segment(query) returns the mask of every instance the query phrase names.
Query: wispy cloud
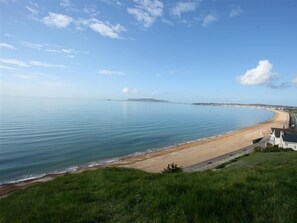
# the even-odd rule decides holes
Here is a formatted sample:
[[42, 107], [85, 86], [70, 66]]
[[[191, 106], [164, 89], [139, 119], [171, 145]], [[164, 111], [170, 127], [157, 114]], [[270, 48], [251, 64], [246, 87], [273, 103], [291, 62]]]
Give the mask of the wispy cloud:
[[44, 48], [44, 45], [43, 44], [39, 44], [25, 41], [21, 41], [21, 44], [22, 46], [34, 49], [42, 50], [40, 49]]
[[174, 23], [169, 20], [162, 18], [162, 20], [161, 21], [166, 24], [172, 26], [174, 26]]
[[51, 64], [46, 63], [38, 61], [32, 61], [34, 60], [30, 61], [29, 60], [29, 64], [33, 66], [37, 66], [49, 68], [60, 68], [64, 67], [63, 65]]
[[89, 17], [93, 18], [98, 16], [99, 14], [98, 9], [97, 11], [96, 6], [91, 6], [93, 7], [85, 7], [83, 10], [83, 12], [87, 14]]
[[29, 0], [29, 4], [26, 7], [26, 9], [30, 12], [29, 17], [34, 20], [39, 21], [41, 20], [36, 17], [39, 15], [40, 11], [40, 9], [37, 3], [30, 1]]
[[70, 25], [70, 24], [73, 20], [73, 18], [72, 17], [61, 14], [60, 14], [49, 12], [49, 15], [43, 18], [42, 21], [45, 24], [51, 27], [52, 27], [61, 28], [59, 29], [65, 28]]
[[63, 49], [46, 49], [47, 52], [60, 53], [72, 54], [76, 51], [75, 50], [70, 48], [66, 49], [62, 48]]
[[0, 58], [0, 62], [6, 64], [13, 65], [21, 67], [29, 67], [29, 65], [22, 61], [21, 61], [14, 59], [4, 59]]
[[163, 13], [163, 5], [162, 1], [158, 0], [133, 0], [136, 4], [132, 7], [127, 9], [128, 13], [134, 16], [137, 20], [140, 23], [145, 27], [147, 28], [154, 24], [158, 17], [161, 17]]
[[207, 27], [214, 22], [217, 21], [217, 17], [213, 14], [209, 14], [207, 15], [202, 17], [202, 25], [203, 27]]
[[9, 49], [16, 50], [16, 46], [15, 48], [13, 45], [5, 43], [0, 43], [0, 48], [5, 48]]
[[10, 70], [14, 70], [16, 69], [11, 67], [5, 66], [0, 64], [0, 69]]
[[43, 67], [52, 68], [57, 67], [55, 68], [60, 68], [65, 67], [62, 65], [50, 64], [38, 61], [32, 60], [27, 63], [25, 62], [14, 59], [4, 59], [0, 58], [0, 63], [12, 65], [22, 67], [38, 66]]
[[125, 87], [122, 89], [122, 93], [127, 94], [127, 93], [131, 93], [135, 94], [139, 92], [138, 91], [136, 88], [129, 89], [131, 88]]
[[126, 28], [119, 24], [113, 25], [108, 22], [104, 22], [97, 19], [89, 19], [91, 20], [87, 21], [88, 26], [94, 31], [100, 34], [100, 35], [114, 39], [120, 39], [120, 33], [127, 30]]
[[287, 82], [285, 82], [278, 84], [272, 83], [270, 82], [266, 85], [269, 87], [275, 89], [282, 89], [291, 87], [291, 84]]
[[65, 7], [63, 8], [67, 11], [76, 12], [81, 12], [81, 9], [80, 9], [74, 4], [72, 0], [63, 0], [60, 2], [60, 6]]
[[238, 80], [240, 84], [245, 85], [261, 85], [268, 84], [271, 79], [273, 76], [272, 67], [273, 69], [273, 64], [268, 60], [260, 60], [256, 68], [253, 68], [246, 71], [245, 74], [242, 75], [238, 77]]
[[98, 73], [102, 75], [118, 76], [122, 76], [126, 74], [125, 73], [121, 71], [117, 71], [107, 70], [99, 70]]
[[176, 3], [174, 8], [171, 11], [171, 13], [175, 16], [180, 17], [183, 13], [192, 12], [196, 10], [198, 5], [197, 1], [189, 1], [187, 2], [178, 2]]
[[104, 2], [110, 5], [117, 6], [122, 6], [123, 4], [121, 1], [117, 0], [101, 0]]
[[62, 0], [60, 3], [61, 6], [66, 7], [70, 7], [71, 5], [71, 1], [69, 0]]
[[26, 8], [29, 12], [30, 11], [31, 14], [34, 15], [38, 15], [39, 13], [40, 12], [36, 9], [32, 7], [27, 6]]
[[81, 50], [77, 50], [70, 48], [68, 48], [60, 46], [53, 45], [47, 44], [42, 44], [29, 42], [25, 41], [21, 41], [20, 44], [25, 47], [38, 50], [43, 50], [47, 52], [55, 53], [59, 53], [64, 54], [68, 57], [74, 57], [75, 54], [87, 54], [90, 52]]
[[65, 54], [67, 58], [68, 57], [72, 58], [75, 57], [76, 54], [86, 54], [90, 53], [87, 51], [83, 51], [77, 50], [70, 48], [63, 48], [59, 47], [58, 49], [57, 47], [55, 48], [46, 49], [47, 52], [56, 53]]
[[236, 6], [236, 7], [233, 6], [229, 14], [229, 18], [230, 17], [232, 18], [240, 15], [244, 12], [243, 11], [240, 6]]
[[297, 75], [292, 81], [296, 86], [297, 84]]
[[128, 87], [124, 87], [122, 90], [122, 93], [128, 93], [129, 92], [129, 88]]

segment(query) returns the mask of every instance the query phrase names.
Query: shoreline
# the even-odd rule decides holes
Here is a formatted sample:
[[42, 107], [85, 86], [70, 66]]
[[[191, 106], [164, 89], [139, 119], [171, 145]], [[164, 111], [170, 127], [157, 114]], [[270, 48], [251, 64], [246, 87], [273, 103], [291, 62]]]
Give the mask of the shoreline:
[[[41, 182], [45, 182], [66, 174], [73, 174], [105, 167], [126, 167], [139, 169], [150, 172], [159, 172], [165, 168], [168, 163], [174, 162], [186, 168], [226, 154], [230, 152], [234, 152], [237, 150], [253, 144], [239, 143], [238, 145], [227, 143], [232, 149], [226, 150], [222, 150], [215, 148], [215, 151], [209, 151], [208, 144], [212, 144], [215, 142], [228, 139], [232, 141], [232, 137], [240, 135], [242, 133], [253, 131], [258, 131], [258, 134], [251, 134], [258, 137], [258, 138], [266, 136], [270, 133], [270, 127], [282, 127], [288, 120], [288, 113], [286, 112], [274, 110], [269, 110], [274, 112], [274, 116], [268, 120], [255, 125], [209, 137], [180, 143], [175, 145], [141, 153], [137, 152], [123, 157], [114, 158], [109, 161], [108, 160], [104, 163], [97, 163], [79, 167], [73, 171], [61, 171], [63, 172], [45, 174], [35, 178], [30, 178], [9, 183], [0, 184], [0, 197], [4, 196], [27, 187]], [[205, 155], [205, 151], [209, 155]]]
[[287, 112], [275, 110], [271, 110], [276, 114], [269, 120], [255, 125], [219, 135], [207, 138], [204, 140], [200, 140], [178, 145], [168, 149], [157, 151], [139, 156], [138, 157], [128, 158], [109, 166], [114, 166], [134, 168], [143, 170], [149, 172], [160, 172], [170, 163], [174, 162], [184, 167], [188, 167], [219, 156], [235, 151], [253, 144], [252, 141], [256, 139], [265, 137], [270, 135], [271, 127], [282, 127], [287, 124], [289, 116]]

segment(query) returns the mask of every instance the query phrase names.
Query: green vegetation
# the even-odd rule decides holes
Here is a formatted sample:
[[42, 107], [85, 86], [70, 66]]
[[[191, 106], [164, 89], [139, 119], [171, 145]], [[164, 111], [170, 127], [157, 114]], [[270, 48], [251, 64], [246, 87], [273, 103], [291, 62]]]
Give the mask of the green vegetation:
[[279, 147], [276, 145], [269, 145], [265, 147], [262, 147], [258, 146], [254, 148], [254, 151], [257, 152], [289, 152], [294, 150], [290, 148], [285, 148]]
[[179, 173], [183, 172], [183, 170], [182, 166], [178, 166], [177, 164], [173, 163], [169, 164], [168, 165], [165, 169], [164, 167], [164, 170], [161, 172], [164, 173]]
[[219, 165], [214, 168], [216, 169], [220, 169], [224, 168], [229, 165], [236, 162], [240, 159], [244, 157], [251, 155], [249, 154], [245, 154], [241, 156], [230, 160], [221, 164], [219, 164]]
[[162, 174], [152, 174], [137, 170], [121, 168], [108, 168], [76, 174], [69, 174], [63, 177], [56, 178], [55, 180], [30, 187], [0, 200], [0, 222], [118, 222], [261, 222], [296, 222], [297, 210], [297, 152], [273, 153], [255, 153], [239, 159], [235, 162], [219, 170], [190, 173]]

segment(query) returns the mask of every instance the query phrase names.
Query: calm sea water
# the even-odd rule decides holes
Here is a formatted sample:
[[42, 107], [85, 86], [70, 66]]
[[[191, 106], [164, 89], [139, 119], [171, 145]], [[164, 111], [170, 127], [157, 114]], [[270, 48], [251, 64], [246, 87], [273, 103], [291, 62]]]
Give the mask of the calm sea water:
[[199, 106], [183, 104], [138, 102], [83, 100], [27, 98], [8, 98], [1, 98], [0, 105], [0, 183], [8, 182], [42, 175], [51, 172], [75, 169], [78, 165], [92, 165], [92, 163], [104, 162], [114, 158], [126, 155], [169, 146], [187, 141], [213, 136], [245, 127], [273, 118], [273, 112], [250, 108], [218, 107]]

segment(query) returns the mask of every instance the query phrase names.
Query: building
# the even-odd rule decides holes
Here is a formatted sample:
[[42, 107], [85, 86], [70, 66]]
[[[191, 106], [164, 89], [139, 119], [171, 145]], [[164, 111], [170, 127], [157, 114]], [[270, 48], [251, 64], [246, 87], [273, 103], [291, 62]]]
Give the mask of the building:
[[290, 148], [296, 151], [297, 151], [297, 130], [295, 129], [274, 128], [273, 128], [271, 130], [271, 135], [270, 140], [269, 142], [273, 145], [275, 145], [284, 148]]
[[293, 134], [295, 133], [287, 133], [283, 135], [282, 134], [282, 139], [280, 145], [280, 147], [285, 148], [290, 148], [296, 151], [297, 151], [297, 133]]

